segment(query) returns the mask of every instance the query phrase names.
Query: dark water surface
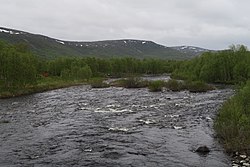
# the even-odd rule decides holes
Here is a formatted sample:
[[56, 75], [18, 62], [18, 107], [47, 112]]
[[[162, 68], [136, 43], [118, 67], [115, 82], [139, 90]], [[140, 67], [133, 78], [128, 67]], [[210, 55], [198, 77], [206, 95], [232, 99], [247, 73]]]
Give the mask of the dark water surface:
[[[166, 90], [157, 93], [149, 92], [146, 88], [140, 89], [109, 88], [103, 89], [92, 89], [88, 86], [77, 86], [68, 88], [55, 90], [22, 97], [0, 100], [0, 167], [4, 166], [8, 167], [15, 166], [33, 166], [37, 167], [44, 166], [133, 166], [145, 166], [184, 167], [188, 166], [193, 167], [223, 167], [230, 166], [230, 161], [221, 147], [213, 137], [214, 133], [212, 129], [213, 120], [221, 103], [233, 94], [232, 89], [216, 90], [207, 93], [171, 92]], [[212, 151], [206, 156], [202, 156], [192, 151], [200, 145], [207, 145]]]

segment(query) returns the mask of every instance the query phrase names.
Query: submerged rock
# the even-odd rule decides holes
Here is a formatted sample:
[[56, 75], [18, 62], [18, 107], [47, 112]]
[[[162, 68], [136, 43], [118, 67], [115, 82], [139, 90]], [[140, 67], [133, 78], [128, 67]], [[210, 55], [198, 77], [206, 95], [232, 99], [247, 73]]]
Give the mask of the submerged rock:
[[208, 154], [210, 151], [210, 149], [206, 146], [205, 145], [203, 146], [198, 147], [195, 151], [196, 152], [203, 154]]

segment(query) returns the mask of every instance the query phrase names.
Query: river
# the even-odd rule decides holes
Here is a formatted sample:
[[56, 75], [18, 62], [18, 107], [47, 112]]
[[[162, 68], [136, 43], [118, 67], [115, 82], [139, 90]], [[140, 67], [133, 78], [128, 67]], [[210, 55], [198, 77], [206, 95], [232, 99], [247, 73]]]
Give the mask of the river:
[[[230, 166], [230, 159], [223, 151], [221, 146], [214, 137], [214, 132], [212, 127], [214, 119], [219, 108], [226, 99], [230, 97], [234, 92], [230, 89], [223, 89], [215, 90], [205, 93], [173, 92], [166, 90], [159, 92], [149, 92], [147, 88], [133, 89], [118, 88], [114, 87], [99, 89], [93, 89], [87, 86], [78, 86], [50, 91], [26, 96], [0, 100], [0, 166], [13, 167], [68, 166], [87, 166], [102, 167], [107, 166], [114, 167], [118, 166], [133, 167], [143, 166], [182, 167], [223, 167]], [[201, 155], [193, 151], [200, 145], [207, 145], [212, 151], [206, 155]]]

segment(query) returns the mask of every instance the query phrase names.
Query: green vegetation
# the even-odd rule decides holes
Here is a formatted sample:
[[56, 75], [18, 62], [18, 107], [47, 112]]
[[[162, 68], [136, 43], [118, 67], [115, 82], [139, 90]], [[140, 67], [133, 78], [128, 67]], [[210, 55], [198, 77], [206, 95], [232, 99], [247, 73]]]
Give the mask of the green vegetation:
[[50, 90], [61, 88], [78, 85], [85, 83], [84, 81], [78, 80], [77, 81], [75, 80], [72, 81], [68, 80], [66, 81], [62, 79], [59, 77], [43, 77], [39, 79], [38, 79], [35, 85], [27, 85], [24, 87], [10, 87], [6, 88], [1, 86], [0, 91], [0, 98], [4, 98], [13, 97], [17, 96], [30, 94], [36, 92], [41, 92], [45, 91]]
[[185, 88], [189, 90], [189, 91], [194, 93], [205, 92], [212, 90], [213, 90], [216, 88], [202, 81], [188, 81], [184, 83], [184, 87], [187, 87]]
[[124, 79], [123, 82], [123, 86], [126, 88], [142, 88], [147, 87], [148, 83], [147, 81], [140, 79], [142, 78], [136, 77], [129, 77], [131, 78]]
[[70, 79], [76, 79], [82, 73], [78, 71], [85, 67], [85, 70], [82, 70], [83, 72], [88, 71], [89, 75], [82, 77], [89, 78], [89, 76], [96, 77], [103, 77], [107, 76], [112, 77], [128, 76], [130, 74], [154, 74], [171, 73], [174, 69], [180, 65], [180, 62], [167, 60], [147, 59], [142, 60], [128, 57], [123, 58], [119, 58], [103, 59], [91, 57], [85, 58], [60, 58], [53, 60], [48, 60], [44, 62], [41, 66], [43, 67], [44, 71], [48, 72], [50, 76], [61, 76]]
[[166, 84], [166, 86], [169, 90], [174, 91], [180, 91], [185, 90], [185, 88], [183, 82], [173, 79], [169, 80]]
[[224, 142], [225, 146], [225, 147], [228, 151], [232, 151], [247, 152], [250, 154], [250, 81], [248, 81], [246, 85], [241, 89], [237, 92], [237, 94], [226, 102], [224, 104], [220, 110], [219, 114], [215, 122], [214, 126], [220, 138], [222, 138]]
[[216, 88], [202, 81], [180, 81], [173, 79], [172, 79], [170, 80], [166, 83], [166, 88], [168, 88], [170, 90], [174, 91], [178, 91], [187, 90], [193, 93], [206, 92], [212, 90], [213, 90]]
[[[0, 97], [9, 97], [32, 93], [33, 92], [39, 92], [52, 89], [64, 87], [68, 85], [72, 85], [90, 83], [93, 88], [99, 88], [108, 87], [109, 85], [102, 81], [104, 79], [92, 79], [100, 77], [99, 78], [123, 76], [139, 76], [143, 74], [157, 74], [170, 73], [179, 68], [185, 62], [165, 60], [155, 59], [138, 59], [126, 57], [124, 58], [118, 58], [102, 59], [93, 57], [81, 58], [69, 58], [63, 57], [51, 60], [42, 59], [37, 57], [31, 53], [26, 45], [23, 44], [11, 45], [0, 41]], [[165, 84], [160, 81], [151, 82], [143, 80], [139, 77], [127, 77], [129, 78], [112, 83], [113, 86], [120, 86], [128, 88], [136, 88], [149, 87], [149, 91], [160, 91]], [[173, 81], [169, 81], [166, 85], [170, 89], [174, 91], [182, 90], [184, 89], [181, 82]]]
[[113, 86], [121, 87], [130, 88], [143, 88], [147, 87], [149, 82], [140, 78], [141, 77], [137, 77], [131, 76], [133, 77], [129, 77], [125, 79], [120, 79], [115, 81], [110, 84]]
[[212, 52], [205, 53], [201, 56], [193, 59], [189, 61], [186, 61], [181, 64], [180, 68], [178, 68], [173, 72], [172, 77], [175, 78], [190, 80], [201, 80], [206, 82], [219, 83], [235, 83], [244, 82], [250, 78], [250, 53], [245, 46], [233, 46], [228, 50], [218, 52], [210, 53]]
[[157, 92], [162, 91], [163, 88], [167, 88], [168, 90], [175, 91], [180, 91], [187, 90], [194, 93], [204, 92], [208, 91], [213, 90], [216, 88], [202, 81], [180, 81], [173, 79], [168, 80], [167, 82], [162, 80], [157, 80], [153, 81], [143, 80], [142, 78], [138, 77], [128, 77], [130, 78], [116, 80], [110, 83], [110, 86], [122, 87], [129, 88], [143, 88], [147, 87], [151, 92]]
[[55, 63], [55, 61], [50, 61], [40, 60], [30, 52], [26, 46], [22, 44], [14, 45], [10, 45], [0, 41], [0, 97], [9, 97], [32, 93], [33, 92], [39, 92], [43, 91], [82, 83], [89, 79], [92, 75], [92, 72], [90, 68], [87, 64], [82, 64], [76, 60], [72, 60], [68, 61], [60, 59], [60, 64]]
[[[63, 57], [51, 60], [49, 59], [42, 59], [32, 54], [29, 50], [27, 45], [23, 44], [11, 45], [4, 42], [0, 42], [0, 97], [9, 97], [52, 89], [57, 88], [64, 87], [67, 85], [73, 85], [82, 83], [86, 83], [90, 80], [93, 87], [104, 87], [109, 86], [99, 81], [91, 79], [97, 77], [114, 77], [134, 75], [149, 74], [155, 74], [170, 73], [180, 65], [180, 62], [167, 60], [153, 59], [138, 59], [126, 57], [122, 58], [116, 58], [104, 59], [92, 57], [80, 58], [74, 58]], [[144, 87], [147, 85], [141, 86], [145, 83], [134, 83], [139, 81], [135, 78], [133, 79], [129, 79], [124, 82], [125, 87]]]
[[36, 65], [37, 60], [36, 59], [32, 54], [25, 50], [26, 48], [22, 45], [11, 46], [6, 44], [0, 41], [0, 83], [4, 86], [2, 87], [8, 88], [23, 87], [27, 85], [32, 85], [36, 83], [36, 72], [37, 74], [35, 63]]
[[104, 82], [104, 79], [102, 78], [93, 78], [89, 81], [89, 85], [90, 84], [92, 88], [106, 88], [110, 86], [108, 83]]
[[167, 84], [165, 82], [160, 80], [155, 80], [157, 81], [153, 81], [149, 82], [148, 87], [149, 91], [153, 92], [157, 92], [162, 91], [163, 87]]

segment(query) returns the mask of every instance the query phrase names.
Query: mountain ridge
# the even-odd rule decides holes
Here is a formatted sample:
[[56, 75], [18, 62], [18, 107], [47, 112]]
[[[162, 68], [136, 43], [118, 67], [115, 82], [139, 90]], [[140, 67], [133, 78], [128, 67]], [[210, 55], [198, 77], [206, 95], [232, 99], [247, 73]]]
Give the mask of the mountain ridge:
[[53, 58], [63, 56], [70, 56], [83, 57], [90, 56], [106, 58], [109, 57], [123, 57], [148, 58], [178, 59], [190, 59], [203, 53], [210, 50], [197, 47], [186, 46], [186, 48], [183, 46], [169, 47], [155, 43], [156, 42], [146, 40], [126, 39], [111, 40], [95, 41], [88, 42], [84, 41], [69, 41], [53, 38], [43, 35], [38, 34], [34, 34], [27, 32], [8, 28], [0, 27], [0, 40], [8, 42], [12, 44], [22, 43], [26, 43], [32, 51], [36, 54], [41, 57], [49, 58]]

